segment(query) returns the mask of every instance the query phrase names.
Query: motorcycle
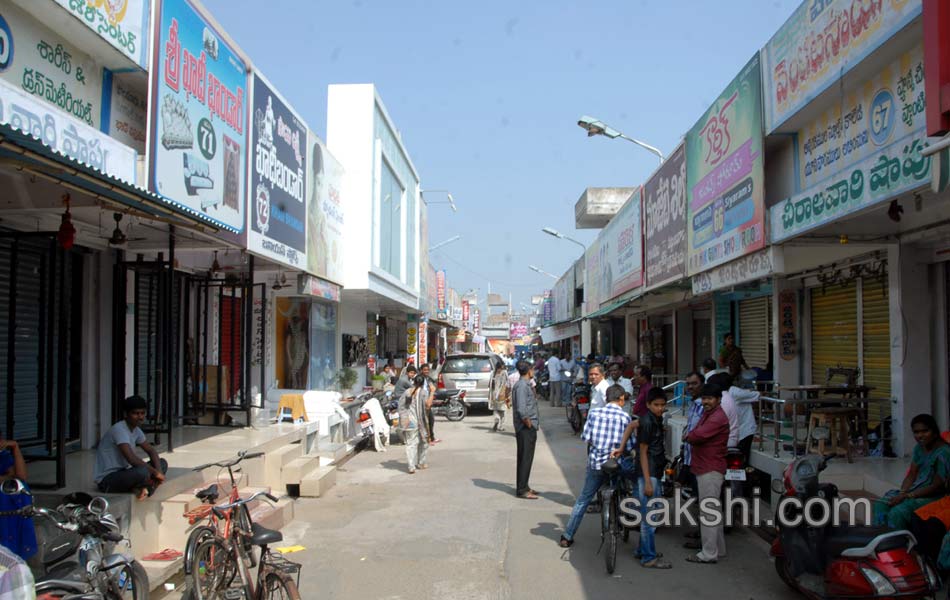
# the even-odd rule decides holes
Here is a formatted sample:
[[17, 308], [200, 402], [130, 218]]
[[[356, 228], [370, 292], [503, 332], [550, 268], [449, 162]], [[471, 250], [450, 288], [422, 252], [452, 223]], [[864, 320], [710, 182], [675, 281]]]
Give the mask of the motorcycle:
[[[109, 504], [105, 498], [99, 497], [92, 498], [83, 492], [67, 496], [67, 501], [54, 510], [29, 505], [16, 510], [2, 511], [1, 516], [41, 517], [67, 535], [51, 540], [40, 540], [40, 559], [44, 573], [35, 580], [35, 589], [38, 600], [53, 600], [67, 597], [88, 600], [117, 600], [122, 599], [147, 600], [150, 588], [145, 568], [129, 555], [113, 551], [116, 544], [124, 540], [115, 517], [108, 512]], [[31, 495], [24, 483], [16, 479], [9, 479], [0, 484], [0, 491], [9, 495]]]
[[[810, 527], [803, 518], [796, 527], [784, 527], [781, 520], [777, 519], [778, 535], [772, 543], [770, 554], [774, 557], [777, 574], [790, 587], [811, 599], [904, 598], [912, 599], [932, 597], [940, 585], [935, 569], [915, 550], [916, 540], [910, 531], [878, 527], [842, 525], [838, 526]], [[829, 459], [816, 455], [806, 455], [795, 460], [785, 468], [783, 481], [773, 480], [773, 491], [785, 498], [796, 497], [802, 504], [818, 499], [835, 511], [838, 489], [833, 483], [819, 483], [819, 473], [825, 469]], [[779, 509], [786, 512], [786, 523], [794, 516], [793, 507], [779, 503]]]
[[468, 409], [465, 400], [466, 391], [462, 390], [457, 390], [440, 389], [436, 391], [431, 408], [434, 416], [440, 415], [445, 416], [447, 420], [455, 422], [463, 420], [467, 415]]
[[550, 376], [547, 369], [541, 369], [536, 372], [535, 380], [536, 384], [536, 392], [539, 397], [549, 401], [550, 397]]
[[590, 399], [591, 385], [575, 381], [572, 388], [572, 397], [570, 402], [566, 406], [567, 418], [575, 434], [582, 430], [590, 405]]
[[[361, 429], [362, 437], [356, 444], [357, 450], [361, 451], [366, 449], [372, 444], [377, 451], [383, 451], [388, 444], [391, 431], [391, 426], [387, 420], [391, 418], [388, 412], [384, 414], [380, 402], [373, 393], [363, 393], [356, 399], [364, 402], [358, 416], [357, 421]], [[379, 421], [378, 425], [374, 421], [374, 412]]]

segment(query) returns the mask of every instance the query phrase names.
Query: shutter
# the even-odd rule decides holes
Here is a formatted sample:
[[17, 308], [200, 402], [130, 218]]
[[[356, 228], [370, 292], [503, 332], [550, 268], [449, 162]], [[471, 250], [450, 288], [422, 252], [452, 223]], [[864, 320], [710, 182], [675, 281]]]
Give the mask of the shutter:
[[739, 303], [739, 338], [738, 345], [742, 348], [742, 352], [746, 362], [751, 367], [757, 367], [764, 368], [768, 362], [769, 328], [769, 296], [764, 296], [756, 298], [744, 300]]
[[858, 359], [856, 282], [845, 286], [840, 285], [811, 289], [812, 367], [812, 384], [824, 384], [827, 380], [827, 369], [839, 366], [849, 368], [857, 367]]
[[[862, 321], [863, 363], [862, 371], [864, 384], [874, 388], [869, 395], [874, 398], [891, 398], [889, 303], [887, 282], [880, 279], [863, 279], [862, 300], [863, 317]], [[869, 408], [869, 427], [873, 427], [884, 418], [890, 415], [891, 410], [890, 403], [870, 403]]]

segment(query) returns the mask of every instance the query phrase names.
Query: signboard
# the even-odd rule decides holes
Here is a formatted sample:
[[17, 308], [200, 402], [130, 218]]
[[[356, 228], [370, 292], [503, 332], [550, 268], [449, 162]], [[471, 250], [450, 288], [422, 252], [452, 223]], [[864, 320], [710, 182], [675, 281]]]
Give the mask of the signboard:
[[510, 332], [509, 337], [513, 340], [521, 338], [527, 336], [528, 327], [526, 323], [516, 322], [511, 322], [510, 325]]
[[367, 321], [366, 329], [367, 333], [366, 337], [367, 343], [368, 354], [374, 356], [378, 354], [377, 341], [377, 323], [374, 321]]
[[418, 327], [417, 316], [410, 314], [407, 319], [407, 325], [406, 329], [407, 335], [407, 364], [415, 363], [418, 351]]
[[783, 253], [781, 247], [771, 247], [702, 273], [695, 275], [691, 278], [693, 294], [694, 296], [726, 288], [750, 281], [770, 276], [774, 273], [784, 271]]
[[135, 151], [93, 128], [88, 126], [23, 92], [7, 82], [0, 79], [0, 121], [35, 137], [54, 150], [124, 181], [134, 184], [136, 171], [136, 155]]
[[102, 107], [102, 69], [90, 57], [26, 12], [9, 2], [5, 2], [0, 9], [0, 32], [3, 36], [3, 44], [0, 48], [0, 78], [41, 103], [54, 107], [84, 124], [99, 130]]
[[685, 277], [686, 257], [686, 209], [687, 205], [685, 144], [681, 144], [666, 160], [644, 185], [644, 243], [646, 251], [645, 262], [646, 285], [653, 288]]
[[428, 322], [424, 319], [418, 323], [418, 334], [419, 338], [418, 343], [418, 349], [419, 363], [420, 365], [428, 362]]
[[876, 203], [891, 199], [897, 195], [930, 184], [932, 157], [922, 157], [920, 151], [927, 146], [922, 46], [917, 46], [861, 85], [843, 95], [840, 105], [829, 110], [799, 133], [801, 172], [804, 192], [780, 202], [769, 209], [772, 242], [778, 242]]
[[554, 308], [551, 290], [546, 290], [544, 293], [544, 297], [542, 303], [542, 324], [545, 326], [549, 325], [554, 322]]
[[307, 139], [309, 154], [310, 181], [307, 190], [307, 270], [320, 277], [339, 283], [343, 281], [343, 249], [344, 206], [341, 194], [344, 170], [340, 162], [328, 152], [323, 142], [313, 133], [308, 130]]
[[340, 286], [334, 284], [320, 279], [308, 274], [302, 274], [298, 276], [298, 292], [303, 295], [307, 295], [324, 299], [336, 302], [340, 301], [341, 290]]
[[585, 255], [586, 261], [586, 271], [585, 294], [591, 289], [586, 311], [593, 312], [602, 303], [642, 284], [643, 262], [641, 203], [641, 189], [637, 188], [588, 249]]
[[307, 187], [307, 126], [256, 71], [253, 78], [253, 105], [251, 139], [249, 214], [248, 249], [280, 263], [299, 269], [306, 269], [306, 202], [305, 191]]
[[436, 274], [436, 284], [437, 306], [437, 310], [441, 316], [446, 310], [446, 275], [445, 270], [439, 270]]
[[146, 68], [149, 7], [149, 0], [54, 0], [60, 5], [74, 15], [84, 24], [108, 42], [123, 54], [142, 68]]
[[771, 132], [831, 85], [836, 85], [847, 72], [921, 13], [921, 0], [805, 0], [762, 50], [763, 70], [765, 77], [765, 117], [766, 129]]
[[430, 263], [426, 271], [426, 278], [427, 284], [426, 288], [427, 294], [425, 298], [426, 310], [430, 315], [438, 313], [438, 301], [437, 278], [437, 273]]
[[245, 225], [245, 199], [247, 124], [247, 64], [221, 37], [214, 26], [187, 0], [160, 0], [150, 73], [149, 188], [169, 203], [209, 219], [228, 232], [243, 233]]
[[797, 354], [797, 293], [793, 290], [783, 290], [779, 296], [779, 335], [780, 355], [783, 360], [792, 360]]
[[473, 315], [473, 325], [472, 330], [474, 334], [479, 334], [481, 325], [480, 316], [480, 311], [477, 307], [472, 311]]
[[556, 282], [553, 294], [554, 322], [559, 322], [567, 320], [573, 316], [572, 311], [574, 303], [574, 269], [571, 268]]
[[693, 275], [760, 249], [765, 246], [763, 144], [759, 58], [755, 55], [689, 132], [686, 139], [687, 191], [687, 272]]
[[470, 308], [468, 300], [462, 300], [461, 307], [462, 305], [461, 312], [461, 320], [468, 324], [470, 317]]
[[111, 104], [107, 126], [108, 135], [137, 151], [140, 155], [144, 156], [146, 148], [147, 106], [147, 94], [139, 92], [136, 86], [132, 85], [129, 76], [115, 73], [112, 77]]

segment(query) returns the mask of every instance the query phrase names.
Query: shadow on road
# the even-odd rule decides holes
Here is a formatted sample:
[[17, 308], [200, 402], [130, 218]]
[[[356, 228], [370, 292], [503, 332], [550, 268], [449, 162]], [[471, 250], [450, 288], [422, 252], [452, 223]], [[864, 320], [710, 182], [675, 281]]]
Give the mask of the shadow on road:
[[386, 469], [398, 471], [408, 473], [408, 463], [404, 460], [388, 460], [379, 463], [379, 465]]
[[558, 523], [540, 522], [537, 527], [530, 529], [531, 534], [544, 537], [556, 542], [559, 540], [564, 527], [563, 523]]
[[515, 494], [515, 487], [511, 485], [499, 482], [476, 478], [471, 480], [475, 486], [484, 489], [488, 489], [503, 492], [506, 494], [514, 496]]

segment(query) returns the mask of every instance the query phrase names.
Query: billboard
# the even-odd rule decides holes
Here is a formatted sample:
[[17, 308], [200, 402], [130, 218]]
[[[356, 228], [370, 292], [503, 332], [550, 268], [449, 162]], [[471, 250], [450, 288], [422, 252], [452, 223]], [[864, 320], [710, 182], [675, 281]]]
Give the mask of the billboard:
[[922, 12], [922, 0], [808, 0], [803, 2], [762, 50], [765, 94], [765, 124], [768, 132], [773, 131], [832, 84], [837, 84], [847, 72]]
[[251, 138], [250, 193], [248, 240], [248, 250], [302, 271], [307, 265], [306, 203], [307, 177], [307, 126], [259, 74], [254, 72], [252, 92], [253, 109]]
[[686, 136], [687, 220], [687, 272], [692, 275], [760, 249], [765, 246], [764, 215], [764, 180], [761, 81], [758, 54], [755, 54]]
[[446, 274], [444, 269], [436, 272], [436, 286], [437, 308], [437, 312], [440, 318], [444, 319], [447, 311], [446, 294]]
[[574, 270], [572, 266], [555, 284], [553, 295], [554, 297], [554, 322], [561, 322], [570, 319], [573, 315], [575, 282], [574, 281]]
[[585, 312], [589, 313], [597, 310], [602, 303], [622, 294], [641, 285], [643, 278], [643, 253], [641, 199], [641, 189], [637, 188], [595, 240], [588, 248], [585, 255]]
[[191, 213], [205, 217], [227, 231], [243, 234], [245, 227], [248, 64], [221, 36], [214, 25], [188, 0], [161, 0], [158, 8], [150, 73], [149, 173], [148, 187], [167, 202]]
[[652, 288], [684, 278], [686, 265], [686, 212], [687, 204], [685, 144], [680, 144], [645, 184], [643, 194], [644, 214], [645, 277], [647, 286]]
[[54, 0], [60, 5], [113, 46], [125, 56], [143, 68], [146, 68], [148, 50], [147, 46], [148, 38], [149, 0]]
[[341, 164], [328, 151], [324, 143], [313, 133], [308, 131], [308, 141], [310, 169], [307, 202], [307, 270], [320, 277], [338, 283], [343, 283], [343, 270], [342, 239], [344, 223], [344, 206], [341, 194], [344, 170]]

